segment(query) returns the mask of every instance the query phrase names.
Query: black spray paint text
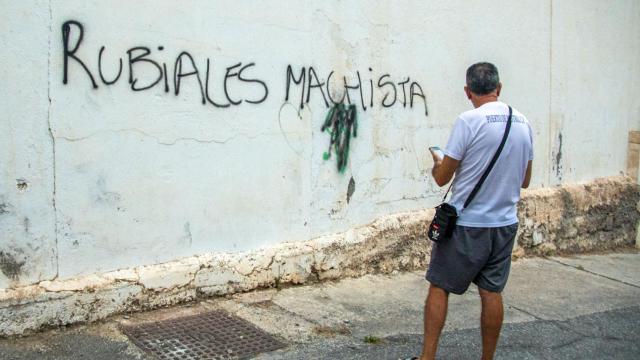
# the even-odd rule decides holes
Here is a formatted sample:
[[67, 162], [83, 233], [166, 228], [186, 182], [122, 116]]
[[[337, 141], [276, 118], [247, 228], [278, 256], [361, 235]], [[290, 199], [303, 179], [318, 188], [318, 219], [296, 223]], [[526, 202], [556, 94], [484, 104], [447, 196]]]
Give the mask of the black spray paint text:
[[[180, 52], [174, 60], [168, 63], [156, 59], [165, 49], [161, 45], [153, 48], [146, 46], [135, 46], [128, 49], [125, 56], [126, 66], [121, 56], [117, 61], [117, 73], [106, 75], [102, 65], [108, 49], [102, 45], [97, 52], [97, 70], [92, 71], [78, 51], [82, 45], [85, 31], [81, 22], [70, 20], [62, 24], [63, 66], [63, 84], [69, 84], [69, 74], [73, 64], [82, 69], [94, 89], [98, 89], [101, 85], [108, 86], [116, 84], [122, 77], [124, 69], [128, 69], [128, 82], [132, 91], [145, 91], [161, 85], [166, 93], [173, 92], [177, 97], [185, 81], [190, 79], [197, 87], [202, 104], [222, 108], [244, 104], [262, 104], [269, 96], [269, 87], [266, 81], [255, 75], [256, 62], [240, 62], [224, 68], [221, 94], [214, 94], [210, 85], [213, 70], [212, 61], [208, 56], [199, 67], [193, 55], [187, 51]], [[426, 98], [422, 88], [417, 81], [411, 81], [409, 77], [398, 82], [394, 82], [389, 73], [374, 77], [371, 67], [364, 77], [356, 70], [356, 77], [349, 79], [343, 75], [340, 79], [333, 70], [325, 77], [320, 77], [313, 67], [295, 67], [289, 64], [286, 68], [286, 75], [284, 102], [293, 99], [294, 86], [299, 88], [300, 98], [299, 104], [301, 109], [310, 102], [313, 93], [321, 97], [326, 107], [345, 102], [349, 104], [358, 103], [364, 111], [378, 105], [387, 108], [397, 104], [405, 107], [424, 106], [425, 115], [428, 115]], [[242, 96], [243, 88], [251, 95], [247, 97]]]
[[[359, 95], [361, 109], [365, 111], [374, 107], [374, 94], [377, 90], [383, 94], [380, 101], [382, 107], [391, 107], [398, 103], [405, 107], [413, 108], [415, 98], [421, 100], [424, 105], [425, 115], [429, 115], [425, 96], [422, 88], [417, 81], [411, 81], [409, 77], [395, 84], [388, 73], [378, 77], [374, 87], [374, 78], [372, 74], [363, 82], [360, 72], [356, 70], [356, 81], [350, 81], [344, 75], [341, 80], [337, 80], [338, 85], [331, 85], [335, 72], [331, 71], [327, 76], [325, 81], [320, 78], [313, 67], [306, 68], [302, 67], [296, 78], [292, 65], [288, 65], [287, 70], [285, 101], [288, 101], [292, 84], [301, 86], [300, 97], [300, 109], [304, 108], [304, 104], [308, 104], [313, 90], [320, 93], [326, 107], [346, 102], [348, 104], [357, 103], [357, 100], [352, 102], [353, 95], [356, 99]], [[334, 99], [333, 90], [341, 95]], [[369, 67], [369, 74], [374, 71]]]

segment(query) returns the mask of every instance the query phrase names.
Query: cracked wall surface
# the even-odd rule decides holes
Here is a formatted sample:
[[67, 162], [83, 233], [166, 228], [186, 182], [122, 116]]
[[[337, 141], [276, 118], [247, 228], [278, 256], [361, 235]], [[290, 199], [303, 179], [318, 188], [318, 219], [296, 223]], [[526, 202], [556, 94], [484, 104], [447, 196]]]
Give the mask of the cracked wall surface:
[[[549, 185], [590, 180], [594, 178], [614, 175], [626, 171], [627, 149], [621, 145], [627, 140], [629, 130], [640, 129], [640, 98], [627, 96], [623, 93], [640, 93], [640, 83], [627, 81], [640, 77], [640, 24], [640, 1], [622, 1], [610, 4], [594, 0], [571, 0], [566, 1], [552, 1], [551, 50], [549, 57], [552, 62], [549, 124], [550, 155], [552, 170], [549, 174]], [[589, 94], [588, 98], [595, 101], [587, 101], [582, 97], [574, 97], [578, 93]], [[610, 63], [610, 54], [617, 54], [615, 66]], [[623, 90], [618, 85], [623, 83], [629, 86]], [[580, 15], [576, 17], [576, 9], [580, 9]]]
[[50, 22], [48, 1], [9, 2], [2, 1], [0, 15], [0, 41], [3, 45], [0, 70], [0, 149], [0, 288], [6, 288], [53, 279], [57, 273], [55, 230], [53, 144], [48, 127], [48, 113], [49, 105], [48, 94]]
[[[344, 233], [393, 213], [422, 211], [437, 204], [444, 192], [430, 179], [431, 161], [426, 150], [429, 145], [444, 146], [457, 114], [470, 107], [462, 91], [464, 70], [473, 61], [488, 59], [498, 64], [504, 86], [503, 99], [527, 115], [533, 125], [535, 142], [534, 188], [617, 175], [625, 169], [626, 142], [620, 137], [640, 125], [639, 82], [625, 82], [640, 70], [638, 30], [640, 6], [636, 0], [604, 5], [596, 1], [566, 2], [453, 2], [318, 1], [303, 3], [198, 1], [179, 7], [169, 1], [38, 1], [2, 2], [0, 38], [5, 45], [0, 70], [0, 234], [0, 289], [14, 289], [47, 281], [56, 281], [212, 254], [239, 254]], [[353, 83], [357, 71], [366, 86], [369, 74], [391, 74], [397, 82], [407, 75], [423, 84], [430, 112], [402, 105], [386, 108], [378, 103], [359, 113], [358, 137], [353, 139], [345, 174], [337, 173], [334, 162], [321, 159], [330, 139], [320, 130], [327, 110], [318, 93], [300, 110], [301, 87], [293, 86], [288, 102], [284, 97], [287, 64], [297, 68], [313, 66], [324, 80], [334, 70], [336, 83], [344, 76]], [[201, 105], [197, 80], [185, 77], [179, 96], [158, 87], [140, 93], [130, 90], [127, 50], [135, 46], [150, 46], [157, 58], [170, 64], [181, 51], [190, 51], [201, 70], [209, 56], [213, 71], [212, 92], [217, 100], [222, 96], [226, 68], [241, 61], [256, 63], [253, 74], [270, 84], [267, 101], [222, 109]], [[103, 74], [110, 79], [118, 73], [118, 58], [124, 59], [122, 77], [117, 83], [94, 88], [81, 66], [70, 58], [68, 83], [63, 85], [62, 23], [75, 19], [85, 27], [83, 41], [76, 53], [96, 75], [100, 48], [104, 45]], [[210, 294], [227, 291], [224, 284], [211, 284], [212, 278], [238, 279], [248, 274], [214, 270], [174, 281]], [[538, 243], [547, 243], [553, 232], [530, 231]], [[599, 99], [586, 101], [581, 88], [596, 90]], [[139, 62], [135, 69], [139, 76], [149, 75], [150, 68]], [[486, 17], [504, 13], [502, 21], [487, 23]], [[603, 87], [593, 71], [602, 67]], [[282, 269], [296, 268], [308, 266], [287, 262]], [[607, 53], [619, 54], [614, 65], [610, 63]], [[299, 263], [312, 261], [301, 251]], [[314, 267], [311, 273], [321, 277], [324, 270]], [[552, 230], [569, 236], [562, 227]]]
[[[485, 21], [470, 15], [483, 7], [456, 7], [457, 15], [450, 7], [434, 1], [421, 5], [415, 14], [387, 3], [320, 1], [309, 4], [238, 3], [200, 2], [173, 11], [169, 5], [152, 5], [157, 11], [145, 11], [147, 4], [52, 1], [53, 35], [58, 36], [62, 22], [72, 19], [83, 23], [84, 40], [77, 53], [95, 73], [99, 48], [104, 45], [103, 71], [109, 79], [117, 73], [117, 58], [124, 58], [123, 78], [128, 74], [126, 51], [133, 46], [164, 47], [153, 55], [170, 64], [178, 51], [189, 51], [201, 67], [206, 56], [212, 59], [214, 97], [221, 96], [221, 82], [225, 68], [240, 61], [257, 63], [255, 74], [270, 84], [270, 96], [264, 103], [228, 109], [200, 106], [196, 80], [186, 77], [179, 97], [158, 87], [144, 92], [132, 92], [126, 81], [94, 89], [81, 66], [71, 61], [68, 84], [62, 84], [62, 41], [52, 41], [51, 123], [56, 143], [56, 198], [60, 278], [65, 278], [126, 267], [158, 263], [209, 252], [241, 252], [289, 241], [303, 241], [356, 227], [391, 213], [434, 207], [444, 193], [429, 178], [431, 161], [426, 152], [427, 146], [444, 143], [457, 113], [469, 107], [461, 91], [441, 69], [457, 69], [461, 82], [469, 53], [479, 58], [488, 55], [478, 49], [471, 52], [458, 41], [459, 31], [451, 28], [449, 19], [464, 17], [479, 28]], [[402, 105], [384, 109], [376, 98], [374, 107], [359, 111], [358, 137], [352, 140], [346, 174], [338, 174], [332, 161], [321, 160], [330, 140], [321, 128], [327, 110], [318, 92], [301, 111], [296, 100], [302, 95], [299, 87], [292, 87], [289, 102], [284, 102], [285, 71], [288, 64], [296, 68], [313, 66], [325, 81], [330, 70], [336, 72], [332, 82], [339, 83], [344, 75], [353, 84], [357, 70], [365, 86], [372, 74], [391, 74], [397, 82], [409, 77], [426, 84], [429, 117], [421, 110]], [[527, 55], [531, 44], [522, 44], [518, 38], [495, 33], [512, 53], [522, 54], [520, 65], [539, 68], [545, 54]], [[537, 5], [530, 0], [513, 12], [526, 20], [529, 31], [547, 34], [549, 19], [523, 16]], [[520, 109], [535, 118], [547, 118], [546, 95], [523, 103]], [[520, 98], [525, 91], [545, 92], [548, 85], [512, 80], [511, 97]], [[544, 138], [539, 139], [540, 169], [545, 168]], [[505, 25], [511, 30], [524, 21], [517, 17], [508, 17]], [[515, 68], [507, 63], [501, 68], [506, 78], [516, 76]], [[538, 48], [546, 47], [547, 36], [532, 39]], [[481, 41], [484, 35], [468, 31], [469, 41]], [[537, 123], [537, 131], [545, 134], [545, 122]], [[358, 92], [350, 92], [355, 102], [361, 102]], [[493, 5], [481, 11], [494, 12], [500, 7]], [[135, 64], [142, 74], [145, 64]]]
[[[426, 239], [426, 228], [434, 213], [431, 209], [384, 216], [369, 224], [307, 241], [284, 243], [257, 250], [237, 253], [209, 253], [160, 264], [134, 267], [62, 280], [43, 281], [35, 285], [0, 290], [0, 336], [16, 335], [46, 327], [98, 320], [118, 313], [145, 310], [211, 296], [218, 296], [264, 288], [274, 288], [376, 273], [386, 274], [398, 271], [425, 269], [429, 260], [431, 242]], [[637, 205], [640, 199], [640, 187], [628, 177], [614, 177], [583, 184], [551, 189], [538, 189], [527, 192], [521, 204], [519, 232], [514, 256], [525, 254], [544, 255], [576, 253], [634, 245], [636, 236], [635, 224], [640, 217]]]

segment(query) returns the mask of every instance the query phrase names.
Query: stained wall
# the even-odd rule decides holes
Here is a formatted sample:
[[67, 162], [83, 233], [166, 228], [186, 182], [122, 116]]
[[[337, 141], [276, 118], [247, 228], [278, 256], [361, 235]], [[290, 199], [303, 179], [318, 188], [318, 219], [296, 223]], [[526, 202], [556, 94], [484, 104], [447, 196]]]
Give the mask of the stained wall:
[[[51, 1], [0, 2], [0, 40], [5, 44], [0, 61], [0, 228], [0, 288], [162, 262], [198, 254], [248, 251], [344, 231], [388, 214], [431, 207], [438, 203], [443, 193], [430, 179], [431, 161], [425, 149], [431, 145], [444, 145], [457, 114], [471, 107], [462, 92], [466, 66], [485, 59], [498, 65], [504, 87], [502, 98], [528, 116], [535, 130], [534, 188], [618, 175], [626, 168], [627, 131], [640, 128], [639, 74], [640, 64], [640, 3], [630, 0], [606, 4], [595, 1], [491, 1], [306, 2], [198, 1], [179, 3], [168, 1]], [[345, 95], [345, 84], [358, 113], [357, 137], [351, 137], [348, 164], [344, 172], [337, 171], [335, 154], [324, 160], [331, 134], [321, 131], [330, 103]]]

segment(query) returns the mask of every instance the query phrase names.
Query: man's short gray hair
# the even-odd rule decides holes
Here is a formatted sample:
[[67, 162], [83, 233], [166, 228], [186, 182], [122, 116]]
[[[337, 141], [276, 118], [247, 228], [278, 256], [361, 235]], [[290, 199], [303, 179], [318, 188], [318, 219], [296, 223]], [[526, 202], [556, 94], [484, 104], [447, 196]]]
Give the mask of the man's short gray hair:
[[476, 95], [485, 95], [490, 93], [496, 89], [499, 83], [499, 77], [498, 70], [495, 65], [487, 62], [482, 62], [471, 65], [467, 70], [466, 75], [466, 83], [469, 90]]

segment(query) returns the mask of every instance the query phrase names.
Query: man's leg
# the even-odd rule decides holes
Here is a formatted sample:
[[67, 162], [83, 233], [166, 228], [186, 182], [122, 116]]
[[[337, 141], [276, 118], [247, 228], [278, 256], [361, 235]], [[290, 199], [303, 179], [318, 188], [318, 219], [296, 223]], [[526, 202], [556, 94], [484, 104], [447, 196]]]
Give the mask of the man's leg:
[[483, 349], [483, 354], [482, 359], [493, 359], [497, 344], [503, 320], [503, 306], [501, 292], [506, 285], [510, 271], [511, 259], [511, 255], [517, 233], [518, 223], [506, 226], [495, 228], [490, 228], [492, 245], [491, 254], [485, 266], [481, 269], [474, 282], [478, 287], [482, 303], [481, 326]]
[[480, 294], [482, 305], [481, 322], [482, 344], [482, 359], [485, 360], [493, 359], [497, 344], [503, 320], [503, 308], [502, 297], [500, 293], [488, 291], [480, 288], [478, 288]]
[[425, 302], [424, 317], [424, 336], [423, 351], [420, 360], [426, 360], [435, 359], [440, 334], [446, 319], [448, 303], [448, 293], [443, 289], [431, 284], [429, 289], [429, 293]]

